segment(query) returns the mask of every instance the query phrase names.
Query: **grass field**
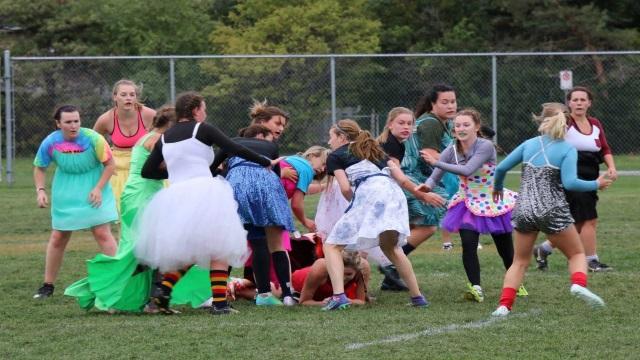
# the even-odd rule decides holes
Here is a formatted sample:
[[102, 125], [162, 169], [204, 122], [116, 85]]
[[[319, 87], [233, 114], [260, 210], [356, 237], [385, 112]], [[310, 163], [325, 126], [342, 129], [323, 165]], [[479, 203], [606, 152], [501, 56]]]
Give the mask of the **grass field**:
[[[551, 255], [549, 272], [540, 274], [532, 265], [525, 282], [531, 296], [517, 301], [512, 316], [501, 320], [490, 319], [490, 314], [497, 305], [504, 270], [489, 237], [481, 239], [485, 248], [480, 251], [483, 286], [487, 295], [484, 303], [466, 302], [462, 296], [466, 280], [460, 258], [459, 243], [452, 253], [441, 252], [439, 239], [432, 239], [410, 255], [421, 286], [432, 304], [428, 309], [416, 309], [405, 306], [408, 294], [380, 292], [377, 287], [382, 277], [374, 271], [370, 292], [378, 299], [372, 304], [327, 314], [314, 307], [276, 308], [257, 308], [248, 302], [239, 301], [234, 305], [241, 313], [234, 316], [214, 317], [203, 311], [184, 308], [182, 314], [170, 317], [126, 314], [109, 315], [95, 311], [85, 312], [70, 298], [62, 296], [64, 287], [85, 275], [84, 260], [95, 255], [96, 247], [88, 232], [77, 232], [70, 243], [54, 297], [42, 303], [30, 299], [42, 280], [45, 247], [50, 228], [49, 211], [36, 208], [29, 160], [16, 162], [14, 186], [0, 183], [0, 270], [3, 274], [0, 289], [0, 359], [48, 358], [135, 359], [141, 358], [288, 359], [322, 359], [326, 358], [377, 359], [541, 358], [546, 359], [586, 358], [629, 359], [638, 356], [638, 332], [640, 321], [640, 288], [636, 286], [640, 277], [640, 243], [637, 237], [638, 216], [640, 212], [640, 177], [623, 176], [608, 190], [600, 194], [599, 256], [616, 270], [612, 272], [589, 275], [589, 286], [606, 300], [608, 308], [595, 312], [570, 295], [566, 262], [560, 254]], [[639, 170], [636, 156], [618, 160], [618, 169]], [[517, 189], [517, 175], [510, 175], [507, 183], [511, 189]], [[316, 199], [309, 196], [307, 205], [312, 212]]]

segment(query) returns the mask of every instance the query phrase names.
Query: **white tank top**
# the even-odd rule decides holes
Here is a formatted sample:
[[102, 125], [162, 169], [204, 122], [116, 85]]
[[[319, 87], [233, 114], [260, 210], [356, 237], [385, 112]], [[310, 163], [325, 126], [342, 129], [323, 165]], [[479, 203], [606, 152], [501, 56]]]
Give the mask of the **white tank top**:
[[170, 183], [175, 184], [187, 180], [200, 177], [212, 177], [209, 167], [213, 162], [214, 158], [214, 152], [211, 146], [206, 145], [195, 138], [195, 136], [201, 123], [197, 123], [194, 128], [191, 138], [173, 143], [165, 143], [163, 134], [162, 139], [163, 146], [162, 152], [167, 168]]

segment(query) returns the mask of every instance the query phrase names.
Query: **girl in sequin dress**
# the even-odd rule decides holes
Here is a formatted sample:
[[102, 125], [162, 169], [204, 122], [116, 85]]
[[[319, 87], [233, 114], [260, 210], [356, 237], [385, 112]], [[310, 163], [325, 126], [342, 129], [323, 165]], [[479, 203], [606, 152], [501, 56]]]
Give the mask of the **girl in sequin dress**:
[[575, 191], [592, 191], [608, 187], [612, 182], [605, 174], [592, 181], [585, 181], [577, 178], [577, 150], [563, 139], [567, 130], [567, 119], [564, 105], [557, 103], [543, 104], [542, 114], [535, 119], [540, 122], [539, 131], [541, 135], [526, 141], [509, 154], [497, 167], [495, 173], [493, 199], [497, 202], [504, 198], [503, 185], [506, 172], [518, 164], [523, 162], [520, 192], [512, 216], [515, 239], [515, 255], [513, 263], [505, 275], [503, 289], [498, 308], [494, 311], [493, 316], [505, 316], [510, 313], [516, 294], [516, 289], [521, 283], [530, 261], [533, 248], [538, 232], [542, 231], [567, 257], [571, 281], [570, 293], [594, 307], [604, 307], [603, 300], [587, 288], [587, 266], [585, 253], [564, 195], [564, 189]]
[[[422, 158], [436, 169], [421, 188], [428, 190], [432, 189], [446, 172], [458, 175], [460, 179], [459, 189], [449, 202], [448, 209], [441, 226], [449, 232], [459, 232], [462, 244], [462, 258], [468, 281], [465, 298], [479, 302], [484, 301], [484, 292], [480, 285], [480, 267], [477, 251], [480, 234], [490, 234], [506, 270], [511, 266], [513, 258], [512, 228], [510, 221], [517, 194], [509, 190], [505, 190], [503, 199], [495, 203], [491, 200], [493, 189], [493, 175], [496, 164], [496, 150], [492, 141], [484, 138], [481, 129], [482, 124], [480, 113], [472, 109], [464, 109], [454, 117], [455, 142], [444, 150], [438, 160], [428, 152], [422, 152]], [[527, 292], [522, 287], [522, 294]]]

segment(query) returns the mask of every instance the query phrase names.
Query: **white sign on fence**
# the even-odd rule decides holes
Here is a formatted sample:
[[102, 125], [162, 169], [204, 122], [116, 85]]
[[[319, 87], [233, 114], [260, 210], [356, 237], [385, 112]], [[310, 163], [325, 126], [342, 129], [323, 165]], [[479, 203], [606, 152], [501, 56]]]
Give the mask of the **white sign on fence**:
[[573, 88], [573, 80], [572, 71], [570, 70], [562, 70], [564, 71], [560, 71], [559, 75], [560, 79], [560, 86], [561, 90], [569, 90]]

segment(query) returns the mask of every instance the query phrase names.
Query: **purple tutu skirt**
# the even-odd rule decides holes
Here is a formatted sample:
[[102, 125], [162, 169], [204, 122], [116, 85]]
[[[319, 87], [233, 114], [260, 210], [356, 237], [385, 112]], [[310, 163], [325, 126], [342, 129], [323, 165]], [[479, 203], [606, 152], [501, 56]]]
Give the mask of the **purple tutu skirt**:
[[490, 217], [477, 216], [468, 209], [463, 201], [448, 209], [446, 214], [443, 219], [441, 227], [450, 232], [457, 232], [461, 229], [472, 230], [482, 234], [499, 234], [512, 232], [513, 228], [511, 224], [511, 211], [501, 215]]

